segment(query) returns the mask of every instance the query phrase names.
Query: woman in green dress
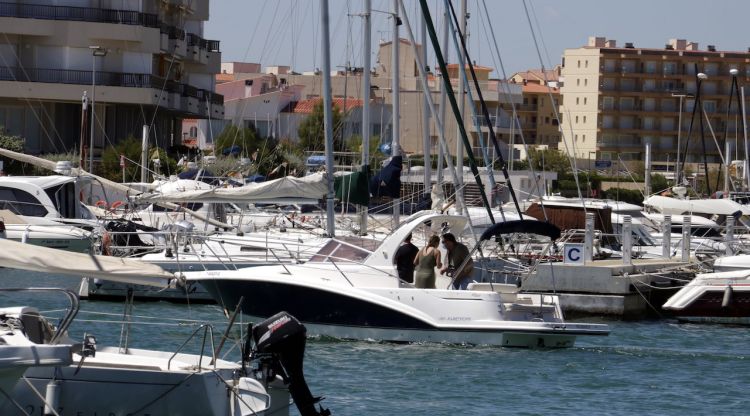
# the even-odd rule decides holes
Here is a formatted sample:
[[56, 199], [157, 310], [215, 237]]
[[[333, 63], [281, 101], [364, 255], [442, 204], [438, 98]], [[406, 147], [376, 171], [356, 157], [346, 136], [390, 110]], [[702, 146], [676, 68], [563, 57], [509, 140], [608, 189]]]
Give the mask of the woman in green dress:
[[435, 274], [435, 267], [442, 268], [441, 257], [441, 253], [437, 248], [440, 242], [440, 238], [434, 234], [429, 240], [427, 245], [419, 251], [414, 261], [415, 267], [415, 276], [414, 283], [416, 288], [435, 288], [436, 275]]

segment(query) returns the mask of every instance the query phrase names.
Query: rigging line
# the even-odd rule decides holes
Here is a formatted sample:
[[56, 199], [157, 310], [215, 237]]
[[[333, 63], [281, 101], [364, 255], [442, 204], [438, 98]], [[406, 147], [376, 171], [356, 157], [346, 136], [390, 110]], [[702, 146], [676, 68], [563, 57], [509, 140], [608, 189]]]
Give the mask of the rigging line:
[[684, 149], [684, 156], [681, 161], [681, 164], [678, 168], [677, 175], [678, 181], [676, 181], [676, 185], [679, 185], [679, 178], [681, 178], [681, 173], [684, 169], [686, 161], [689, 143], [692, 135], [693, 126], [697, 108], [700, 103], [701, 79], [697, 76], [698, 72], [698, 65], [694, 63], [694, 71], [696, 75], [696, 95], [693, 101], [693, 107], [690, 120], [687, 137], [686, 137]]
[[[573, 158], [571, 158], [570, 153], [563, 129], [558, 110], [554, 105], [552, 105], [553, 111], [555, 115], [561, 135], [562, 141], [564, 145], [573, 169], [573, 174], [579, 198], [582, 202], [584, 213], [586, 213], [586, 208], [580, 188], [580, 183], [578, 175], [577, 161], [574, 148]], [[526, 0], [522, 0], [527, 20], [534, 42], [538, 58], [540, 62], [542, 74], [545, 79], [545, 85], [547, 83], [544, 64], [534, 28], [532, 24], [526, 2]], [[552, 103], [554, 104], [554, 100], [548, 85], [548, 92]], [[572, 124], [568, 123], [570, 126], [570, 138], [573, 138]], [[570, 118], [570, 114], [568, 109], [568, 118]]]
[[274, 10], [272, 18], [270, 22], [270, 27], [266, 32], [266, 34], [263, 45], [261, 49], [261, 52], [258, 59], [262, 64], [262, 59], [269, 45], [269, 39], [274, 28], [278, 29], [278, 26], [283, 26], [281, 25], [275, 26], [276, 19], [278, 14], [279, 7], [281, 3], [280, 1], [277, 1]]
[[[494, 130], [486, 103], [484, 99], [478, 79], [472, 62], [469, 53], [466, 43], [465, 38], [460, 29], [456, 13], [452, 3], [448, 2], [455, 26], [454, 28], [458, 34], [464, 54], [472, 76], [473, 81], [481, 106], [485, 121], [488, 126], [488, 130], [496, 151], [507, 186], [512, 198], [520, 219], [523, 219], [523, 213], [518, 202], [518, 200], [513, 188], [512, 182], [496, 136]], [[494, 224], [494, 221], [491, 215], [490, 218]], [[470, 148], [468, 151], [472, 152]]]
[[448, 98], [458, 126], [461, 138], [469, 160], [471, 171], [477, 183], [483, 203], [487, 209], [489, 218], [494, 225], [495, 222], [494, 217], [480, 176], [478, 170], [467, 132], [460, 113], [458, 109], [458, 105], [451, 82], [448, 77], [447, 66], [442, 54], [435, 29], [433, 23], [427, 0], [420, 0], [423, 15], [427, 25], [427, 29], [434, 49], [437, 56], [441, 72], [446, 75], [441, 77], [446, 88]]
[[[27, 97], [23, 97], [23, 99], [28, 105], [42, 129], [46, 135], [49, 142], [55, 149], [56, 152], [60, 152], [57, 147], [44, 124], [31, 103], [31, 99]], [[36, 101], [40, 104], [41, 111], [46, 117], [52, 127], [53, 131], [65, 151], [65, 144], [55, 126], [52, 118], [46, 110], [41, 100], [37, 99]], [[17, 63], [18, 64], [26, 79], [31, 79], [30, 78], [15, 48], [12, 48], [13, 54]], [[0, 59], [2, 59], [3, 63], [6, 68], [11, 68], [4, 56], [0, 54]], [[2, 32], [7, 44], [11, 45], [11, 43], [6, 32]], [[11, 71], [14, 82], [20, 82], [17, 78], [15, 72]]]
[[[511, 118], [511, 123], [517, 124], [520, 137], [529, 161], [529, 168], [534, 178], [536, 178], [536, 172], [532, 163], [533, 159], [530, 156], [530, 148], [526, 141], [520, 122], [520, 116], [517, 111], [510, 92], [510, 86], [506, 83], [501, 83], [501, 90], [506, 100], [511, 106], [512, 111]], [[492, 23], [489, 17], [490, 15], [485, 0], [482, 0], [484, 11], [484, 15], [487, 20], [487, 25], [490, 31], [494, 46], [494, 52], [490, 49], [494, 65], [501, 69], [503, 79], [507, 80], [508, 78], [500, 52], [497, 40]], [[544, 206], [543, 195], [539, 185], [539, 181], [534, 181], [537, 193], [540, 197], [539, 202], [546, 222], [549, 220]], [[489, 44], [489, 37], [487, 33], [487, 29], [484, 25], [484, 20], [482, 20], [485, 35]], [[551, 95], [551, 91], [549, 91], [551, 104], [553, 108], [555, 102]], [[497, 54], [497, 61], [494, 59]], [[543, 170], [542, 176], [545, 174]]]
[[[708, 125], [709, 131], [716, 146], [719, 154], [720, 160], [721, 161], [717, 177], [716, 189], [719, 190], [719, 180], [722, 174], [721, 163], [728, 166], [729, 162], [728, 159], [730, 155], [724, 155], [723, 150], [719, 145], [719, 144], [707, 113], [705, 109], [702, 109], [702, 112]], [[730, 181], [732, 188], [734, 188], [734, 184]], [[725, 134], [725, 143], [726, 141], [726, 132]], [[709, 180], [707, 175], [707, 181]]]
[[[546, 58], [547, 58], [547, 63], [551, 66], [552, 61], [550, 58], [549, 52], [547, 48], [546, 43], [544, 40], [544, 37], [541, 32], [541, 26], [538, 20], [536, 12], [532, 1], [530, 1], [529, 4], [534, 21], [539, 32], [539, 37], [542, 45], [542, 49], [544, 50]], [[543, 73], [546, 83], [546, 75], [547, 74]]]

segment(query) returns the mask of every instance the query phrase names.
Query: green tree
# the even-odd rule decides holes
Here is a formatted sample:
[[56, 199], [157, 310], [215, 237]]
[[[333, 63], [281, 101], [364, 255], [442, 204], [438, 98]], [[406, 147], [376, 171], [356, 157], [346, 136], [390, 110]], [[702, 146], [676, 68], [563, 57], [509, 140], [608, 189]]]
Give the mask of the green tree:
[[[378, 149], [380, 142], [380, 138], [378, 135], [370, 136], [369, 147], [370, 162], [369, 165], [371, 166], [378, 161], [383, 159], [378, 155], [381, 155]], [[356, 134], [350, 137], [347, 141], [347, 148], [353, 152], [357, 152], [361, 154], [362, 150], [362, 135]], [[414, 156], [414, 158], [418, 158], [418, 156]]]
[[[140, 181], [141, 140], [133, 137], [130, 137], [113, 146], [106, 148], [103, 153], [101, 167], [95, 167], [95, 173], [108, 179], [118, 182], [123, 180], [122, 169], [120, 165], [120, 155], [124, 155], [126, 159], [125, 166], [125, 181]], [[155, 168], [150, 161], [157, 158], [161, 161], [159, 173], [166, 176], [177, 173], [177, 163], [173, 158], [169, 157], [164, 149], [159, 149], [152, 147], [148, 151], [149, 159], [149, 170], [151, 171]]]
[[[303, 120], [299, 126], [298, 131], [301, 148], [306, 151], [323, 151], [325, 146], [324, 123], [324, 114], [322, 101], [314, 106], [312, 113]], [[341, 128], [344, 116], [338, 107], [333, 105], [334, 149], [339, 150], [344, 149], [343, 136], [343, 132]]]
[[249, 157], [256, 150], [264, 146], [263, 140], [253, 128], [244, 128], [232, 125], [228, 125], [214, 141], [214, 155], [221, 156], [224, 149], [230, 148], [235, 145], [240, 147], [242, 155]]
[[536, 171], [558, 172], [559, 177], [571, 172], [570, 159], [562, 152], [555, 149], [540, 149], [530, 148], [527, 160], [527, 166], [532, 165]]
[[[21, 153], [24, 151], [24, 139], [20, 137], [7, 134], [4, 129], [0, 125], [0, 148], [1, 148]], [[13, 174], [17, 174], [23, 171], [24, 167], [22, 163], [9, 158], [1, 157], [0, 158], [4, 163], [4, 167], [3, 169], [6, 173]]]

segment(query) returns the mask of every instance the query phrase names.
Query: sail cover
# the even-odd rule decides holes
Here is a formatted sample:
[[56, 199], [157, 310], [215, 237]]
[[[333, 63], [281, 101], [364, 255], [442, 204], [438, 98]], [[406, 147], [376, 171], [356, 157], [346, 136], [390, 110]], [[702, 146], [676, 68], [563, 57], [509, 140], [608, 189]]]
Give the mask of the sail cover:
[[9, 268], [50, 273], [55, 273], [80, 277], [94, 277], [116, 282], [160, 287], [165, 288], [169, 286], [169, 280], [176, 278], [173, 274], [164, 270], [159, 266], [132, 259], [70, 252], [22, 243], [0, 238], [0, 266]]
[[229, 202], [242, 202], [251, 203], [281, 201], [291, 199], [318, 200], [324, 198], [327, 193], [327, 185], [325, 173], [317, 173], [300, 178], [288, 176], [283, 178], [260, 183], [250, 183], [242, 187], [228, 188], [216, 188], [205, 190], [192, 190], [173, 192], [142, 194], [133, 198], [138, 202]]
[[644, 201], [644, 205], [651, 207], [663, 214], [680, 215], [686, 214], [731, 215], [750, 215], [750, 208], [728, 199], [680, 199], [661, 196], [651, 196]]

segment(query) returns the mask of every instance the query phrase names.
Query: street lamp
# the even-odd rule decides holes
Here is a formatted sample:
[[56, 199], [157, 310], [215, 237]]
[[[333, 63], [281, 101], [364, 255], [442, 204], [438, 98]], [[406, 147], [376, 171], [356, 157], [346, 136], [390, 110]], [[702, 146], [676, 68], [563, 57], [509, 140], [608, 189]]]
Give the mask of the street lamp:
[[100, 46], [89, 46], [89, 48], [92, 52], [92, 85], [91, 108], [90, 135], [89, 160], [89, 172], [93, 172], [94, 129], [95, 111], [96, 65], [96, 57], [103, 57], [107, 55], [107, 49]]
[[690, 93], [677, 94], [673, 93], [670, 96], [679, 98], [678, 128], [678, 136], [677, 149], [675, 171], [675, 180], [674, 185], [679, 187], [680, 171], [680, 160], [681, 138], [681, 129], [682, 123], [681, 121], [683, 105], [683, 98], [687, 97], [693, 99], [694, 95]]

